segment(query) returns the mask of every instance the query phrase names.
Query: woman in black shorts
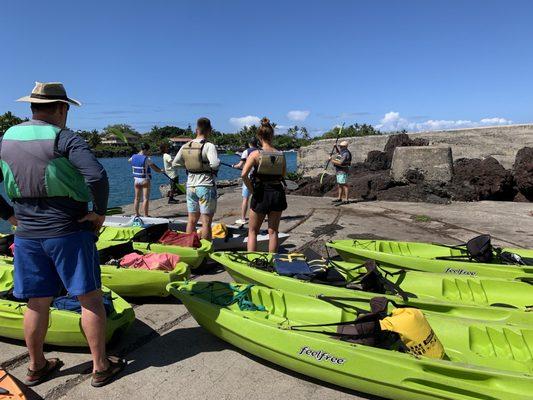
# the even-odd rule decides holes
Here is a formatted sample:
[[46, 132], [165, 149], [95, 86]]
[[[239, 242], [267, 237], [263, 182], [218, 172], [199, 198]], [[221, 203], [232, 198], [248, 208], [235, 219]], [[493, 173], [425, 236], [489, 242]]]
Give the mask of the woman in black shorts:
[[[274, 130], [268, 118], [263, 118], [256, 134], [261, 146], [261, 150], [251, 153], [248, 157], [241, 175], [243, 182], [252, 194], [250, 208], [248, 242], [247, 247], [248, 251], [256, 251], [257, 237], [264, 219], [268, 214], [269, 252], [276, 253], [278, 249], [278, 238], [279, 226], [282, 213], [287, 207], [285, 189], [282, 182], [286, 172], [286, 163], [284, 154], [273, 147], [272, 142], [274, 135]], [[248, 177], [251, 171], [251, 178]]]

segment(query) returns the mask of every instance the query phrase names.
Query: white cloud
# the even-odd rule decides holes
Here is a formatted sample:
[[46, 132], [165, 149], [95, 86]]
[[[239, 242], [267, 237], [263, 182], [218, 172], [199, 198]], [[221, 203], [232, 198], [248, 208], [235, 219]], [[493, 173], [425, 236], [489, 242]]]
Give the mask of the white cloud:
[[385, 114], [376, 128], [383, 131], [395, 131], [399, 130], [416, 131], [430, 131], [452, 129], [466, 128], [495, 125], [505, 125], [512, 124], [513, 121], [500, 117], [484, 118], [478, 121], [464, 120], [432, 120], [432, 119], [421, 122], [414, 122], [402, 117], [398, 112], [391, 111]]
[[310, 115], [310, 111], [308, 110], [292, 110], [287, 113], [287, 118], [292, 121], [303, 122]]
[[236, 127], [240, 129], [246, 126], [259, 125], [260, 121], [259, 117], [255, 116], [247, 115], [249, 116], [238, 117], [234, 117], [230, 118], [229, 122]]

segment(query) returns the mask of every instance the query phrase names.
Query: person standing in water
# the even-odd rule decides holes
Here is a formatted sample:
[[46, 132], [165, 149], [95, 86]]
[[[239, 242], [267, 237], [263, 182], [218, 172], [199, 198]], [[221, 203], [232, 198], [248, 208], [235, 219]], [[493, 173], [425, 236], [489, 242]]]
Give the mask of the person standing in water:
[[175, 157], [173, 164], [185, 167], [188, 175], [187, 184], [187, 202], [188, 216], [187, 233], [191, 233], [196, 232], [196, 226], [200, 218], [202, 223], [202, 233], [201, 235], [203, 239], [211, 240], [212, 236], [211, 224], [217, 207], [217, 189], [215, 179], [220, 163], [217, 152], [216, 146], [208, 140], [212, 132], [211, 121], [207, 118], [203, 117], [198, 119], [196, 130], [196, 138], [182, 146]]
[[150, 146], [145, 143], [141, 143], [140, 149], [139, 153], [133, 155], [129, 160], [132, 166], [132, 172], [134, 179], [134, 204], [135, 216], [140, 216], [139, 211], [140, 202], [142, 196], [143, 213], [145, 217], [149, 217], [149, 205], [151, 185], [151, 180], [152, 176], [151, 171], [152, 169], [159, 173], [163, 172], [158, 166], [153, 163], [149, 156], [149, 152]]
[[[249, 201], [251, 193], [247, 187], [243, 182], [242, 189], [242, 197], [241, 214], [241, 218], [236, 221], [236, 224], [242, 225], [246, 224]], [[242, 169], [245, 164], [247, 159], [249, 155], [258, 150], [259, 143], [257, 138], [251, 137], [248, 143], [249, 147], [241, 153], [241, 158], [239, 163], [233, 165], [233, 168]]]
[[352, 160], [352, 155], [348, 148], [348, 142], [344, 140], [340, 142], [338, 149], [336, 147], [337, 154], [332, 156], [331, 160], [336, 170], [336, 178], [338, 185], [338, 198], [332, 202], [335, 203], [343, 204], [349, 202], [349, 188], [347, 182], [348, 175], [350, 167]]
[[243, 182], [252, 194], [250, 205], [250, 215], [247, 250], [256, 251], [258, 234], [265, 217], [268, 215], [269, 252], [274, 253], [278, 252], [278, 239], [279, 227], [282, 213], [287, 207], [286, 197], [283, 182], [286, 171], [286, 162], [284, 154], [273, 147], [274, 130], [268, 118], [263, 118], [256, 134], [262, 149], [251, 153], [248, 157], [241, 174]]
[[174, 196], [182, 194], [178, 187], [179, 183], [179, 171], [178, 167], [173, 165], [173, 160], [172, 156], [168, 153], [169, 149], [169, 145], [166, 143], [162, 143], [160, 146], [160, 151], [162, 155], [163, 161], [163, 168], [166, 175], [171, 179], [170, 186], [170, 191], [169, 195], [168, 204], [175, 204], [179, 203], [179, 200], [175, 199]]

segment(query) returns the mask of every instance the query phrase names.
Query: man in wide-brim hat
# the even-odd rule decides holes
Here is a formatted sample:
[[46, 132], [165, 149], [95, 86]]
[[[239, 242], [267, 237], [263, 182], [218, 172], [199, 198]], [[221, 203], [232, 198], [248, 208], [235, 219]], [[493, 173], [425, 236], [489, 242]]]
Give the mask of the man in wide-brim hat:
[[[62, 83], [36, 83], [31, 94], [17, 100], [31, 103], [32, 119], [7, 130], [0, 143], [1, 172], [7, 194], [12, 201], [13, 208], [2, 203], [2, 216], [16, 225], [14, 259], [14, 296], [29, 301], [24, 317], [25, 338], [30, 358], [30, 363], [25, 381], [27, 385], [34, 386], [48, 379], [63, 363], [56, 358], [46, 360], [43, 347], [49, 321], [49, 308], [54, 298], [60, 295], [64, 288], [80, 301], [82, 327], [91, 351], [93, 362], [93, 386], [101, 386], [109, 382], [125, 365], [124, 361], [113, 357], [106, 357], [105, 348], [106, 313], [103, 305], [99, 261], [95, 244], [96, 234], [104, 222], [109, 190], [107, 174], [82, 137], [65, 128], [70, 105], [80, 106], [79, 102], [68, 97]], [[93, 202], [93, 211], [88, 210], [89, 200]]]

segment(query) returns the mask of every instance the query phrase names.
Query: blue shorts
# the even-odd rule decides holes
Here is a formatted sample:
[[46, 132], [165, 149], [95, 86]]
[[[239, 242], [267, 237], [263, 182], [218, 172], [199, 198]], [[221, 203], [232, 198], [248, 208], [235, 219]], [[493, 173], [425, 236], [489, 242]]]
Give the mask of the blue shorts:
[[14, 297], [23, 298], [54, 297], [60, 295], [64, 287], [69, 294], [74, 296], [83, 295], [101, 288], [101, 281], [99, 259], [95, 244], [96, 238], [93, 232], [82, 231], [55, 238], [37, 239], [22, 238], [15, 236], [14, 265]]
[[249, 198], [251, 194], [246, 185], [243, 184], [242, 189], [242, 197], [245, 198]]
[[186, 196], [187, 200], [187, 208], [189, 213], [195, 213], [199, 212], [202, 214], [207, 214], [211, 215], [215, 214], [217, 206], [217, 188], [214, 186], [197, 186], [195, 187], [188, 187]]
[[348, 174], [345, 172], [337, 172], [336, 177], [337, 183], [340, 185], [345, 185], [347, 182], [347, 178]]

